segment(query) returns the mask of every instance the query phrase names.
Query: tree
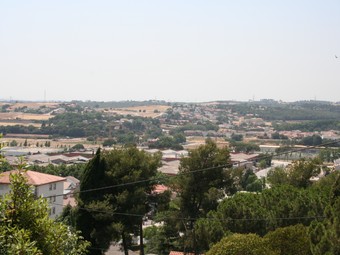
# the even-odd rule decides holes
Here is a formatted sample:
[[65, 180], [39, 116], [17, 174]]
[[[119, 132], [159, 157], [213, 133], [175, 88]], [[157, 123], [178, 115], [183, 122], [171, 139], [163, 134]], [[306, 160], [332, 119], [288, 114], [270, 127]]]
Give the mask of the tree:
[[110, 147], [117, 142], [113, 139], [111, 138], [104, 140], [103, 145], [105, 147]]
[[201, 145], [200, 147], [189, 152], [189, 156], [180, 160], [179, 175], [175, 184], [178, 191], [178, 195], [180, 199], [180, 205], [182, 216], [190, 218], [196, 218], [201, 215], [206, 213], [213, 209], [216, 209], [217, 201], [223, 194], [223, 189], [226, 184], [226, 176], [224, 170], [230, 165], [229, 160], [230, 158], [228, 148], [219, 149], [216, 144], [212, 140], [208, 139], [205, 145]]
[[206, 254], [209, 255], [268, 255], [279, 255], [279, 253], [270, 249], [269, 245], [267, 240], [262, 238], [255, 234], [234, 234], [224, 238], [219, 242], [212, 247]]
[[73, 146], [72, 149], [73, 150], [84, 150], [85, 148], [83, 144], [77, 144]]
[[16, 140], [12, 140], [10, 143], [10, 146], [13, 147], [17, 146], [18, 144]]
[[313, 135], [311, 136], [305, 137], [301, 140], [301, 144], [309, 146], [316, 146], [322, 144], [323, 140], [319, 135]]
[[232, 133], [231, 138], [231, 140], [236, 141], [242, 141], [243, 139], [243, 135], [242, 134], [238, 134]]
[[184, 143], [186, 142], [186, 138], [184, 134], [182, 133], [177, 133], [173, 135], [173, 137], [176, 143], [181, 144], [179, 143]]
[[27, 184], [25, 177], [21, 174], [23, 170], [19, 170], [17, 174], [11, 174], [10, 178], [11, 184], [11, 191], [0, 200], [0, 254], [8, 255], [12, 254], [35, 255], [64, 255], [68, 254], [77, 255], [86, 254], [88, 243], [82, 240], [78, 233], [73, 232], [68, 226], [63, 223], [53, 221], [48, 215], [49, 207], [45, 199], [35, 197], [31, 186]]
[[319, 164], [321, 163], [319, 159], [315, 158], [316, 159], [302, 159], [294, 161], [292, 164], [285, 169], [281, 168], [277, 168], [270, 170], [267, 177], [269, 183], [273, 186], [283, 184], [288, 184], [296, 187], [305, 188], [312, 184], [311, 178], [316, 176], [320, 173], [320, 169]]
[[[125, 254], [128, 254], [130, 234], [134, 233], [138, 233], [142, 234], [139, 228], [142, 222], [143, 217], [149, 209], [148, 206], [148, 196], [151, 192], [155, 183], [149, 180], [156, 175], [160, 162], [160, 154], [150, 155], [144, 151], [140, 151], [135, 147], [126, 147], [102, 153], [99, 149], [95, 156], [88, 164], [81, 183], [80, 190], [77, 226], [84, 234], [85, 239], [91, 241], [92, 247], [102, 247], [104, 251], [109, 247], [112, 241], [122, 240]], [[90, 254], [102, 254], [102, 251], [93, 249]], [[84, 191], [94, 190], [90, 192]]]
[[[104, 193], [100, 192], [96, 192], [86, 193], [82, 192], [79, 194], [78, 207], [76, 213], [76, 222], [77, 228], [82, 232], [85, 239], [91, 242], [91, 247], [108, 247], [113, 237], [113, 230], [104, 226], [110, 226], [112, 222], [112, 218], [109, 212], [112, 212], [112, 207], [108, 206], [107, 200], [104, 196], [107, 192]], [[101, 158], [101, 150], [98, 149], [94, 158], [89, 161], [85, 168], [82, 180], [81, 179], [80, 191], [89, 190], [104, 187], [106, 183], [106, 177], [105, 173], [106, 167], [105, 161]], [[89, 208], [99, 210], [105, 209], [109, 213], [92, 213]], [[102, 250], [92, 249], [89, 254], [102, 254]], [[93, 208], [95, 204], [97, 208]]]
[[282, 228], [278, 228], [270, 232], [263, 237], [268, 239], [268, 243], [272, 250], [278, 251], [280, 255], [311, 255], [308, 232], [308, 227], [301, 225], [303, 224], [294, 225]]
[[324, 213], [327, 217], [322, 221], [313, 221], [311, 225], [309, 230], [311, 246], [313, 255], [330, 254], [340, 254], [340, 218], [339, 214], [340, 210], [340, 174], [337, 172], [336, 180], [331, 190], [330, 195], [330, 203], [325, 209]]
[[180, 164], [178, 177], [173, 185], [175, 190], [177, 191], [180, 218], [184, 218], [181, 231], [185, 230], [186, 236], [184, 241], [186, 242], [185, 246], [189, 246], [194, 252], [197, 252], [196, 240], [194, 230], [194, 225], [197, 218], [205, 215], [211, 210], [216, 209], [218, 202], [224, 195], [224, 188], [228, 183], [227, 175], [224, 170], [230, 165], [229, 160], [229, 152], [227, 148], [220, 149], [212, 140], [208, 139], [204, 145], [202, 145], [196, 149], [189, 151], [189, 157], [181, 159]]

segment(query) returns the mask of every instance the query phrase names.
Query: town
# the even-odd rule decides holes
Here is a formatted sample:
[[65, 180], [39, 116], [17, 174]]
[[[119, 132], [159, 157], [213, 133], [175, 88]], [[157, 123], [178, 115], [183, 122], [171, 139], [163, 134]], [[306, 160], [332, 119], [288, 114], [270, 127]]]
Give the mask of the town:
[[[90, 239], [92, 247], [102, 247], [99, 253], [91, 252], [91, 254], [112, 254], [121, 241], [126, 254], [193, 254], [202, 254], [208, 251], [211, 244], [219, 241], [223, 235], [214, 240], [205, 236], [209, 231], [209, 224], [203, 222], [209, 214], [223, 214], [221, 204], [245, 196], [268, 192], [281, 184], [289, 184], [293, 186], [306, 188], [334, 175], [339, 177], [340, 163], [340, 103], [310, 100], [289, 103], [267, 99], [266, 100], [241, 102], [235, 101], [219, 101], [200, 103], [167, 102], [154, 100], [142, 101], [100, 102], [90, 101], [52, 102], [19, 102], [5, 101], [0, 103], [1, 154], [3, 158], [0, 168], [0, 195], [4, 196], [10, 189], [10, 174], [24, 166], [27, 182], [35, 187], [34, 195], [44, 197], [49, 205], [49, 217], [54, 220], [65, 217], [65, 211], [80, 208], [79, 200], [84, 206], [88, 198], [82, 197], [83, 191], [120, 184], [114, 181], [92, 180], [94, 184], [89, 184], [84, 176], [89, 174], [91, 166], [101, 157], [109, 165], [115, 154], [125, 157], [127, 152], [142, 158], [155, 170], [154, 175], [144, 176], [147, 180], [156, 178], [148, 193], [148, 206], [141, 210], [128, 209], [127, 205], [121, 206], [122, 213], [138, 215], [143, 218], [141, 228], [145, 231], [143, 239], [141, 230], [125, 230], [131, 240], [124, 240], [124, 236], [110, 239], [103, 243]], [[187, 185], [178, 180], [186, 171], [193, 172], [221, 166], [228, 178], [220, 176], [227, 184], [211, 184], [206, 180], [207, 190], [201, 196], [211, 196], [210, 200], [198, 202], [198, 211], [186, 214], [180, 209], [174, 210], [173, 206], [181, 206]], [[308, 214], [299, 213], [291, 217], [302, 218], [293, 224], [284, 222], [271, 227], [251, 226], [236, 226], [233, 220], [252, 217], [246, 214], [239, 216], [229, 213], [230, 222], [220, 228], [237, 233], [254, 233], [264, 236], [269, 230], [299, 224], [308, 225], [324, 212], [308, 211]], [[203, 149], [221, 155], [215, 159], [218, 163], [202, 164], [191, 162]], [[313, 170], [296, 177], [288, 173], [300, 170], [308, 171], [298, 164], [310, 164]], [[187, 218], [188, 222], [177, 228], [171, 218]], [[130, 177], [122, 183], [144, 181]], [[304, 178], [304, 184], [297, 184], [295, 178]], [[200, 182], [196, 180], [196, 188], [205, 190]], [[261, 216], [254, 213], [254, 217], [264, 218], [265, 212]], [[118, 222], [124, 222], [128, 218], [123, 216]], [[138, 246], [143, 246], [143, 250], [137, 253]], [[291, 216], [279, 214], [275, 218]], [[205, 208], [203, 202], [212, 204]], [[160, 241], [160, 235], [168, 242]], [[139, 155], [134, 149], [145, 154]], [[308, 221], [303, 218], [312, 216]], [[195, 158], [198, 162], [204, 158]], [[169, 242], [172, 237], [177, 240]]]

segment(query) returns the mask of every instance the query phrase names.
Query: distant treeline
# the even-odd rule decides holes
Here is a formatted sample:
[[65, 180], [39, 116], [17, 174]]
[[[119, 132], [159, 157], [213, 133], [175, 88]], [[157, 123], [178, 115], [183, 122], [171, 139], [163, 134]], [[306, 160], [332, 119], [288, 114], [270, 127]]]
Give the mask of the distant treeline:
[[222, 104], [217, 106], [217, 108], [224, 109], [228, 109], [241, 115], [251, 114], [269, 121], [278, 120], [336, 120], [340, 119], [340, 105], [336, 105], [329, 103], [316, 102], [312, 102], [306, 101], [308, 102], [285, 103], [283, 104], [273, 103], [273, 104], [257, 102], [241, 103], [233, 105], [228, 105]]
[[103, 102], [97, 101], [71, 101], [82, 107], [99, 108], [116, 108], [135, 107], [141, 106], [160, 105], [167, 105], [171, 104], [165, 101], [161, 100], [162, 101], [156, 100], [150, 100], [146, 101], [113, 101], [107, 102], [101, 101]]
[[130, 116], [128, 121], [121, 123], [116, 121], [122, 119], [122, 116], [111, 116], [96, 112], [72, 113], [67, 113], [59, 114], [45, 122], [43, 122], [40, 128], [31, 125], [27, 126], [18, 125], [12, 126], [0, 126], [0, 133], [7, 134], [7, 133], [20, 134], [44, 134], [57, 137], [61, 136], [76, 137], [108, 137], [113, 136], [123, 138], [119, 140], [126, 141], [126, 134], [133, 132], [134, 135], [140, 135], [146, 132], [148, 136], [154, 138], [160, 135], [161, 132], [159, 120], [148, 118]]
[[331, 130], [340, 130], [340, 120], [317, 120], [313, 121], [308, 121], [297, 123], [277, 123], [273, 124], [274, 129], [278, 131], [285, 131], [298, 130], [306, 132], [322, 131]]

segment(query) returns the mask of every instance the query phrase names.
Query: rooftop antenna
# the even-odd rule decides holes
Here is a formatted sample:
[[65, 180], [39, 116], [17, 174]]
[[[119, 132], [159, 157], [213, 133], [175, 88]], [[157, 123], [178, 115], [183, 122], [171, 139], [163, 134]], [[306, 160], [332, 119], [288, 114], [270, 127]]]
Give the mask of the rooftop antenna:
[[44, 91], [44, 102], [46, 102], [46, 88]]

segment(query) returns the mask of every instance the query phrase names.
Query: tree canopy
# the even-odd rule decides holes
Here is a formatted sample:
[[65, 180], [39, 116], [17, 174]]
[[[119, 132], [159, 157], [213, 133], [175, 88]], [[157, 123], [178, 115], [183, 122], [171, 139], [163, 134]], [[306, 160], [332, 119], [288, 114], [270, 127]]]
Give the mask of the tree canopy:
[[102, 152], [98, 150], [95, 156], [88, 164], [85, 170], [81, 183], [80, 189], [79, 204], [77, 212], [77, 228], [82, 231], [86, 240], [89, 240], [94, 248], [101, 246], [102, 250], [96, 249], [92, 249], [90, 254], [100, 254], [108, 248], [112, 241], [117, 241], [122, 240], [124, 249], [126, 254], [129, 246], [130, 234], [137, 233], [143, 217], [149, 209], [148, 204], [148, 199], [155, 183], [151, 178], [156, 176], [157, 170], [160, 164], [160, 154], [151, 155], [134, 147], [123, 147], [125, 148], [115, 149], [108, 152]]

